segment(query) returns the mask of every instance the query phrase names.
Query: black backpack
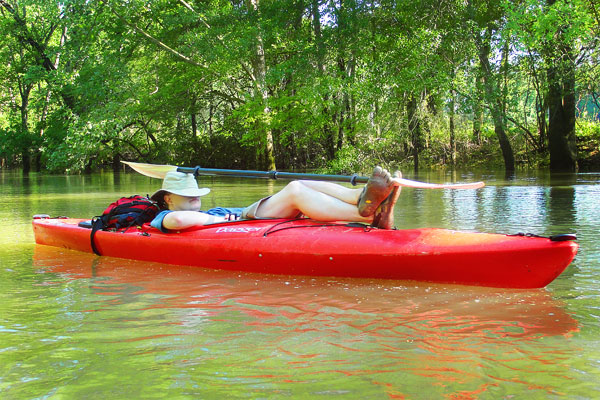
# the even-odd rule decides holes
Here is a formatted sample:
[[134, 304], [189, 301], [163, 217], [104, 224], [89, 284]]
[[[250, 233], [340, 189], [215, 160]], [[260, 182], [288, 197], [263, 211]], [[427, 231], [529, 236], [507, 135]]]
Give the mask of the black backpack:
[[123, 229], [124, 232], [133, 226], [140, 226], [153, 220], [159, 210], [157, 203], [145, 197], [137, 195], [127, 197], [123, 197], [112, 203], [107, 207], [103, 214], [92, 219], [91, 246], [95, 254], [100, 255], [100, 254], [94, 243], [94, 236], [98, 230], [113, 230], [115, 231]]

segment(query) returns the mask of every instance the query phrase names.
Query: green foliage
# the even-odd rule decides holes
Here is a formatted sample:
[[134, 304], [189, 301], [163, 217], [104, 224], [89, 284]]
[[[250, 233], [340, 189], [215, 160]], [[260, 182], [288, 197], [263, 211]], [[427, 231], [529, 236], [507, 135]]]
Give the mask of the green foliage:
[[[598, 93], [598, 16], [588, 1], [493, 0], [488, 2], [430, 1], [331, 1], [260, 0], [256, 9], [248, 2], [222, 0], [179, 2], [161, 0], [120, 2], [112, 0], [98, 2], [30, 0], [13, 9], [3, 3], [0, 27], [0, 110], [0, 155], [10, 166], [20, 163], [24, 151], [38, 156], [47, 170], [76, 172], [109, 165], [119, 159], [196, 164], [207, 166], [256, 168], [264, 163], [271, 135], [276, 164], [282, 168], [326, 168], [338, 172], [368, 171], [375, 163], [401, 169], [413, 166], [416, 147], [422, 165], [473, 164], [484, 161], [495, 164], [501, 157], [490, 113], [494, 106], [502, 109], [503, 123], [518, 162], [538, 164], [548, 159], [547, 117], [548, 69], [566, 60], [575, 60], [576, 90], [581, 99]], [[488, 44], [493, 94], [485, 96], [476, 34]], [[576, 135], [591, 149], [599, 141], [594, 124], [580, 120]], [[454, 135], [455, 151], [450, 144], [450, 115], [455, 121]], [[473, 131], [481, 113], [480, 142], [475, 140]], [[409, 99], [416, 99], [413, 110], [407, 111]]]
[[586, 140], [592, 140], [600, 143], [600, 124], [597, 120], [585, 119], [579, 119], [577, 126], [577, 135], [579, 139]]

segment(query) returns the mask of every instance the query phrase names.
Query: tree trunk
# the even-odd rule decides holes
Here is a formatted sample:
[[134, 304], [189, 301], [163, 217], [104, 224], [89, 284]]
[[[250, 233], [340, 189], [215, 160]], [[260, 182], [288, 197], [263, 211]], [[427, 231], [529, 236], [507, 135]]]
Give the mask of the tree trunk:
[[[379, 103], [379, 97], [374, 97], [372, 105], [372, 110], [370, 113], [369, 117], [372, 129], [373, 129], [377, 138], [381, 137], [382, 131], [381, 122], [379, 119], [379, 112], [380, 108]], [[373, 65], [378, 65], [379, 61], [378, 48], [376, 39], [378, 34], [379, 28], [378, 23], [372, 17], [370, 26], [371, 28], [371, 61]]]
[[[345, 97], [345, 102], [347, 117], [347, 123], [346, 138], [348, 142], [353, 146], [355, 146], [355, 129], [356, 117], [355, 100], [353, 95], [346, 92]], [[347, 76], [350, 84], [354, 83], [356, 67], [356, 55], [352, 51], [351, 59]], [[342, 136], [338, 143], [338, 148], [341, 149], [342, 147]]]
[[476, 103], [476, 106], [474, 110], [473, 128], [472, 135], [472, 139], [474, 143], [478, 145], [481, 144], [481, 131], [483, 124], [483, 111], [479, 103]]
[[31, 164], [30, 149], [28, 148], [23, 148], [22, 151], [22, 170], [24, 175], [26, 175], [30, 173], [31, 168]]
[[575, 172], [577, 165], [577, 160], [575, 126], [575, 120], [576, 102], [574, 90], [575, 85], [574, 70], [563, 69], [562, 71], [553, 70], [551, 67], [548, 72], [549, 82], [549, 94], [548, 98], [549, 106], [549, 135], [550, 167], [551, 171], [556, 171]]
[[[319, 9], [319, 0], [312, 0], [311, 7], [313, 33], [317, 51], [316, 57], [318, 72], [320, 77], [324, 76], [326, 71], [324, 57], [325, 59], [325, 44], [324, 44], [321, 32], [321, 15]], [[324, 116], [323, 121], [323, 136], [325, 139], [325, 146], [328, 159], [332, 161], [335, 157], [335, 143], [332, 122], [335, 118], [331, 115], [333, 114], [327, 105], [331, 96], [330, 93], [325, 92], [323, 95], [323, 105], [322, 113]]]
[[411, 93], [406, 106], [407, 110], [408, 125], [411, 138], [412, 145], [412, 149], [414, 164], [414, 168], [415, 174], [419, 169], [419, 154], [421, 147], [421, 126], [418, 114], [418, 103], [415, 95]]
[[35, 151], [35, 154], [33, 162], [34, 166], [34, 171], [37, 172], [41, 172], [42, 166], [42, 155], [41, 150], [40, 152], [39, 149]]
[[340, 0], [337, 13], [338, 21], [338, 53], [337, 57], [338, 68], [341, 79], [341, 92], [339, 108], [340, 122], [336, 143], [336, 150], [341, 149], [345, 139], [352, 141], [354, 121], [352, 110], [352, 100], [349, 93], [349, 88], [354, 79], [356, 58], [352, 45], [348, 46], [348, 38], [347, 36], [351, 29], [352, 24], [355, 18], [356, 6], [355, 2], [351, 0]]
[[191, 115], [191, 119], [192, 139], [196, 140], [198, 133], [198, 127], [197, 116], [195, 111], [192, 111]]
[[23, 174], [28, 174], [31, 170], [31, 150], [32, 146], [28, 120], [29, 116], [29, 111], [28, 106], [30, 93], [33, 86], [32, 84], [26, 84], [20, 81], [20, 89], [21, 103], [19, 107], [21, 116], [21, 125], [19, 134], [21, 142], [22, 164]]
[[209, 102], [209, 107], [208, 126], [208, 134], [210, 139], [212, 139], [213, 135], [213, 128], [214, 108], [212, 96]]
[[314, 34], [317, 51], [317, 65], [320, 73], [325, 73], [324, 60], [324, 45], [321, 33], [321, 22], [320, 24], [321, 15], [319, 11], [319, 0], [312, 0], [311, 7], [312, 16], [313, 34]]
[[[254, 82], [255, 88], [255, 95], [262, 105], [263, 119], [264, 126], [260, 128], [262, 129], [259, 145], [263, 148], [259, 148], [259, 159], [262, 163], [261, 167], [270, 170], [275, 170], [276, 166], [274, 154], [274, 143], [272, 130], [270, 124], [270, 117], [269, 96], [266, 81], [266, 64], [262, 34], [260, 30], [260, 24], [258, 24], [259, 28], [255, 40], [253, 60], [253, 68], [255, 80]], [[259, 16], [259, 0], [247, 0], [249, 8]]]
[[112, 162], [112, 169], [115, 174], [117, 174], [121, 172], [122, 166], [120, 154], [117, 152], [114, 156]]
[[547, 100], [547, 95], [545, 95], [545, 90], [542, 89], [542, 85], [538, 76], [537, 67], [532, 55], [530, 53], [529, 57], [531, 60], [531, 73], [533, 80], [532, 80], [535, 90], [536, 121], [538, 132], [538, 137], [535, 143], [536, 150], [541, 152], [542, 150], [546, 149], [547, 143], [547, 121], [546, 116], [548, 111]]
[[491, 51], [490, 44], [491, 31], [488, 27], [486, 38], [482, 40], [478, 32], [474, 32], [474, 36], [478, 51], [479, 60], [481, 65], [483, 76], [483, 80], [486, 98], [494, 124], [494, 129], [499, 142], [504, 161], [505, 169], [507, 173], [515, 171], [515, 162], [513, 150], [505, 130], [505, 122], [504, 107], [501, 96], [497, 91], [496, 78], [495, 74], [492, 70], [489, 60], [489, 56]]
[[473, 116], [473, 127], [472, 138], [475, 144], [481, 144], [481, 131], [483, 124], [483, 120], [484, 116], [481, 98], [480, 93], [484, 92], [483, 78], [478, 74], [476, 81], [477, 81], [476, 85], [477, 91], [476, 98], [474, 99]]
[[451, 165], [455, 167], [456, 161], [456, 149], [455, 126], [455, 93], [452, 89], [450, 93], [451, 99], [450, 97], [449, 112], [449, 122], [450, 144], [450, 153]]
[[500, 86], [499, 82], [501, 78], [499, 73], [493, 72], [489, 59], [491, 51], [491, 42], [494, 31], [494, 20], [483, 22], [484, 26], [477, 26], [482, 23], [476, 16], [475, 7], [472, 0], [468, 0], [467, 5], [467, 11], [473, 24], [472, 29], [472, 35], [478, 55], [482, 74], [485, 98], [493, 120], [496, 135], [498, 139], [504, 162], [506, 174], [512, 173], [515, 169], [515, 163], [513, 150], [507, 135], [505, 127], [505, 110], [501, 94], [499, 92]]
[[[576, 107], [575, 86], [575, 66], [573, 62], [572, 49], [570, 43], [565, 43], [566, 39], [562, 30], [559, 26], [556, 33], [556, 39], [548, 49], [548, 63], [549, 67], [547, 71], [549, 88], [548, 93], [549, 116], [548, 133], [548, 140], [550, 155], [550, 171], [557, 171], [574, 172], [577, 167], [577, 156], [575, 126]], [[550, 7], [559, 0], [547, 0]]]
[[428, 117], [423, 119], [424, 124], [423, 127], [425, 131], [424, 144], [425, 149], [429, 149], [432, 142], [432, 128], [433, 122], [436, 117], [438, 113], [438, 108], [436, 104], [437, 98], [436, 100], [437, 93], [430, 89], [427, 89], [425, 93], [425, 110], [424, 114]]

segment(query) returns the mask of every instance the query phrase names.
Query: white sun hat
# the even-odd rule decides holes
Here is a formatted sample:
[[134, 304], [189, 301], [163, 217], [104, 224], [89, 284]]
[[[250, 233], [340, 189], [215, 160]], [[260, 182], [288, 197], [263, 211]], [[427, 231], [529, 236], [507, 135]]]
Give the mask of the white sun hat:
[[161, 189], [155, 192], [151, 197], [152, 200], [157, 201], [161, 201], [165, 193], [170, 193], [187, 197], [197, 197], [206, 195], [210, 192], [210, 188], [199, 188], [196, 180], [193, 174], [171, 171], [166, 174]]

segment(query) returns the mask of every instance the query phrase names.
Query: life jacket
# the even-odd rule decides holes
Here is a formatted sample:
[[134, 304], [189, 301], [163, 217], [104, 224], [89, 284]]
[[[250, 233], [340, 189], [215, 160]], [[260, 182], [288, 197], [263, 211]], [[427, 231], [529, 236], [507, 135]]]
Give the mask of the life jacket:
[[123, 197], [112, 203], [108, 206], [100, 216], [97, 216], [92, 219], [91, 246], [95, 254], [101, 255], [95, 245], [94, 240], [95, 235], [98, 230], [121, 230], [125, 231], [134, 226], [141, 226], [145, 223], [151, 222], [159, 211], [157, 204], [146, 197], [135, 195], [128, 197]]

